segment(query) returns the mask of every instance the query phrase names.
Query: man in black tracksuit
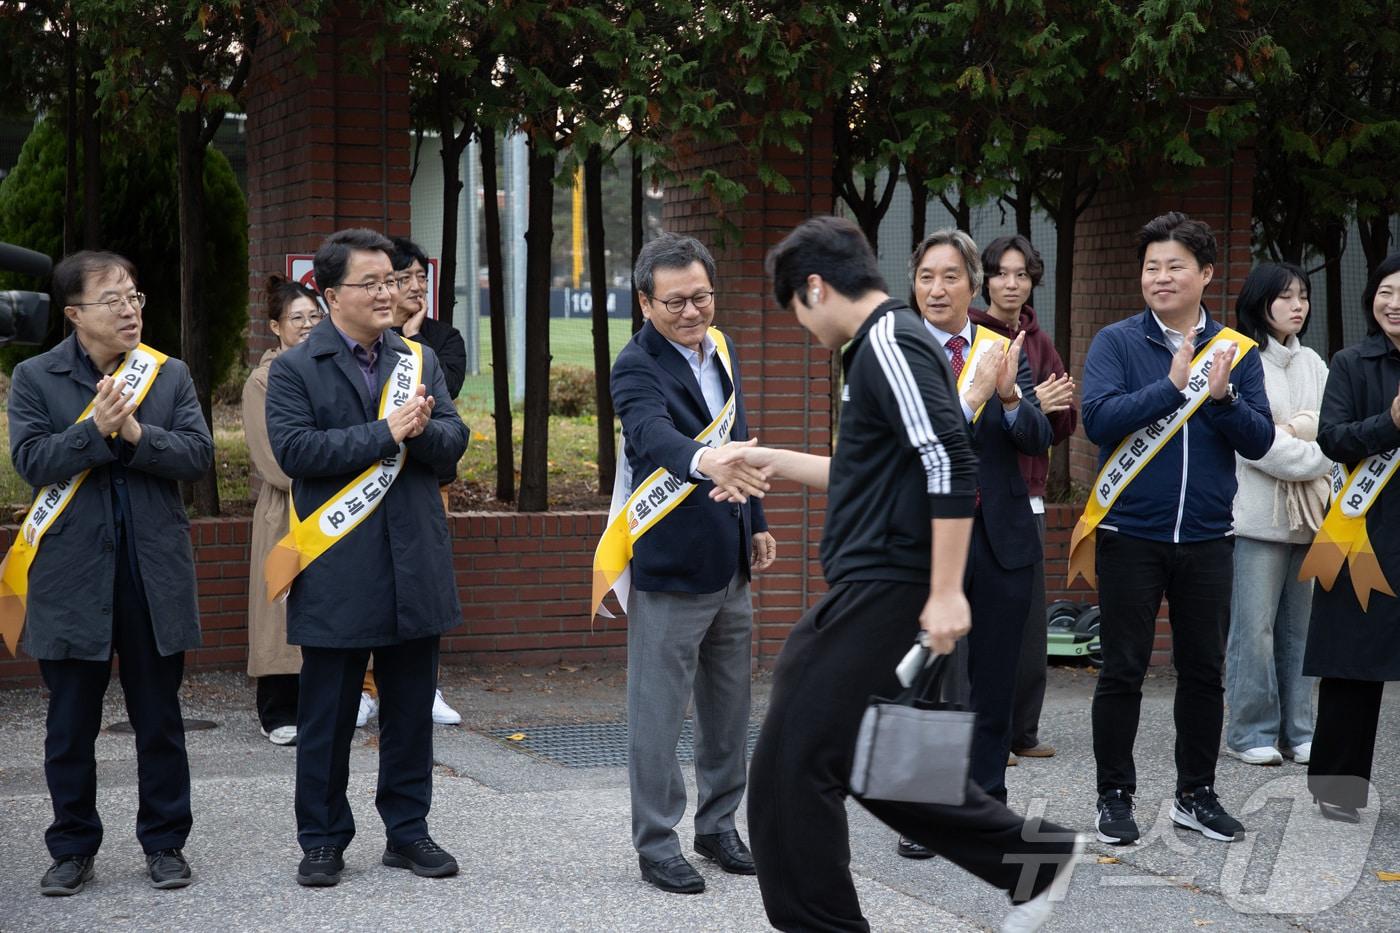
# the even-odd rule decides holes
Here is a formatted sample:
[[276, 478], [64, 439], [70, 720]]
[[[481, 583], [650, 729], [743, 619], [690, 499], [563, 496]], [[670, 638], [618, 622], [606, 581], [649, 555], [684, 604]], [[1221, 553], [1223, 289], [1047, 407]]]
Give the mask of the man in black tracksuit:
[[[892, 695], [900, 689], [893, 671], [922, 629], [932, 650], [946, 654], [971, 625], [963, 581], [975, 497], [976, 462], [946, 359], [917, 316], [904, 302], [889, 298], [873, 254], [856, 225], [839, 218], [819, 216], [798, 227], [768, 256], [777, 298], [828, 349], [842, 348], [845, 378], [838, 447], [833, 458], [754, 447], [746, 458], [772, 475], [829, 491], [821, 558], [830, 590], [795, 626], [777, 662], [769, 710], [752, 759], [748, 811], [754, 858], [769, 921], [781, 930], [867, 930], [849, 870], [850, 856], [844, 805], [857, 730], [871, 694]], [[878, 819], [1008, 893], [1016, 904], [1003, 929], [1032, 930], [1040, 926], [1065, 888], [1080, 844], [1073, 833], [1050, 824], [1023, 820], [970, 781], [962, 807], [858, 799]]]

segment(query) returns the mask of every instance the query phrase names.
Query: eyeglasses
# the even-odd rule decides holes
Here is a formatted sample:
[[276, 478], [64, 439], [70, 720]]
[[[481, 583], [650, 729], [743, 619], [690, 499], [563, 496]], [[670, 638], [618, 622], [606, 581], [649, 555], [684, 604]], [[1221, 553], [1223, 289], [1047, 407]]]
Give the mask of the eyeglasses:
[[95, 306], [104, 306], [111, 314], [116, 315], [120, 314], [125, 306], [129, 305], [138, 312], [144, 308], [147, 302], [147, 296], [141, 292], [134, 292], [130, 294], [93, 302], [71, 302], [72, 306], [82, 307]]
[[373, 297], [382, 293], [391, 294], [399, 289], [399, 282], [392, 278], [387, 280], [362, 283], [343, 283], [341, 287], [350, 287], [360, 289], [369, 297]]
[[416, 282], [419, 287], [426, 288], [428, 281], [428, 276], [426, 272], [418, 272], [420, 273], [404, 274], [397, 276], [395, 280], [397, 287], [401, 290], [407, 289]]
[[293, 326], [299, 326], [309, 323], [313, 325], [323, 320], [324, 314], [318, 311], [308, 315], [298, 314], [292, 315], [286, 319], [286, 323]]
[[661, 304], [672, 314], [679, 315], [685, 311], [687, 304], [693, 305], [697, 310], [703, 310], [711, 305], [715, 294], [715, 291], [703, 291], [687, 297], [675, 297], [664, 300], [657, 299], [654, 295], [647, 296], [651, 301]]

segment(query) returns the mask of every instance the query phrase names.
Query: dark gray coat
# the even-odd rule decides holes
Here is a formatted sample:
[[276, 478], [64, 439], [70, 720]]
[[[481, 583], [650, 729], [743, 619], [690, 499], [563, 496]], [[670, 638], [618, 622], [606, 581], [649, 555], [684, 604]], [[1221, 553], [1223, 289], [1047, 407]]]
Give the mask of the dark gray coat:
[[[436, 474], [454, 467], [467, 445], [468, 433], [449, 396], [442, 369], [431, 349], [423, 347], [423, 381], [436, 401], [429, 424], [422, 434], [406, 442], [409, 457], [376, 511], [297, 576], [291, 588], [288, 607], [288, 642], [304, 646], [346, 648], [383, 646], [447, 632], [462, 622], [447, 526]], [[270, 369], [266, 408], [268, 433], [274, 457], [293, 482], [293, 500], [299, 517], [306, 518], [367, 467], [397, 450], [386, 421], [378, 418], [378, 389], [372, 398], [360, 370], [342, 336], [328, 317], [298, 346], [277, 356]], [[377, 386], [382, 387], [400, 353], [409, 352], [401, 336], [386, 331], [377, 367]]]
[[[1377, 334], [1339, 352], [1329, 363], [1329, 373], [1320, 413], [1318, 443], [1325, 455], [1351, 469], [1369, 456], [1400, 447], [1400, 431], [1390, 417], [1389, 407], [1400, 384], [1400, 353], [1384, 335]], [[1355, 593], [1348, 567], [1344, 564], [1330, 591], [1314, 585], [1311, 619], [1303, 668], [1304, 675], [1371, 681], [1400, 681], [1400, 599], [1377, 592], [1371, 592], [1368, 610], [1363, 611]], [[1400, 481], [1392, 479], [1365, 517], [1368, 535], [1382, 570], [1392, 589], [1400, 586]]]
[[136, 415], [144, 432], [136, 448], [101, 437], [91, 418], [74, 423], [95, 395], [95, 385], [73, 334], [49, 351], [19, 364], [13, 372], [8, 411], [12, 462], [22, 479], [37, 488], [92, 469], [70, 503], [45, 535], [30, 572], [26, 623], [22, 644], [28, 655], [43, 660], [106, 660], [111, 656], [113, 591], [116, 560], [110, 465], [122, 456], [135, 527], [130, 529], [159, 651], [163, 656], [198, 647], [201, 641], [189, 525], [177, 481], [193, 481], [205, 474], [212, 462], [213, 444], [185, 363], [172, 358], [165, 363]]

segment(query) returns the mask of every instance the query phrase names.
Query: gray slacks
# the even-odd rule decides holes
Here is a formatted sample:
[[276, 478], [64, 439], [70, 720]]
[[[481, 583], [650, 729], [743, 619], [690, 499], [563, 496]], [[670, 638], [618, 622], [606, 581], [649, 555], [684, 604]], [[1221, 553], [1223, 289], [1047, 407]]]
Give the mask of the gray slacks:
[[730, 831], [746, 786], [746, 756], [750, 693], [752, 609], [748, 581], [737, 571], [727, 588], [713, 593], [697, 594], [633, 591], [629, 608], [627, 706], [633, 844], [640, 856], [658, 862], [682, 854], [675, 828], [683, 816], [688, 798], [676, 750], [688, 703], [693, 693], [695, 761], [698, 801], [694, 824], [697, 835]]

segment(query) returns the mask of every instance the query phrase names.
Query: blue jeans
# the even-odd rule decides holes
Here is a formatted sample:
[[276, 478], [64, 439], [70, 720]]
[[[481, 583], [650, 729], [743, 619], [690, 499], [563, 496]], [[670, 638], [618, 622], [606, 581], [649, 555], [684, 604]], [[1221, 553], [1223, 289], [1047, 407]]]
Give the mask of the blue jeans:
[[1301, 675], [1310, 614], [1312, 582], [1298, 582], [1299, 568], [1310, 545], [1270, 542], [1240, 537], [1236, 542], [1234, 561], [1234, 585], [1227, 653], [1226, 696], [1230, 714], [1226, 742], [1236, 752], [1258, 747], [1294, 748], [1313, 740], [1312, 692], [1315, 679]]

